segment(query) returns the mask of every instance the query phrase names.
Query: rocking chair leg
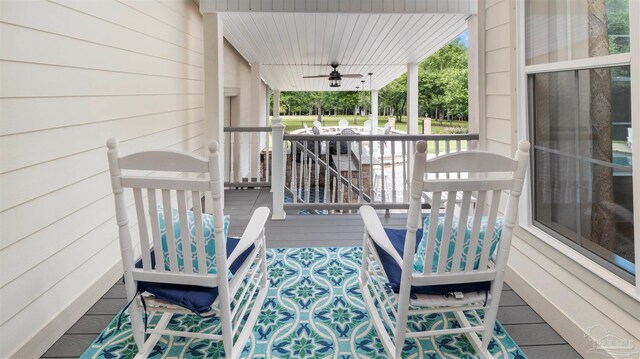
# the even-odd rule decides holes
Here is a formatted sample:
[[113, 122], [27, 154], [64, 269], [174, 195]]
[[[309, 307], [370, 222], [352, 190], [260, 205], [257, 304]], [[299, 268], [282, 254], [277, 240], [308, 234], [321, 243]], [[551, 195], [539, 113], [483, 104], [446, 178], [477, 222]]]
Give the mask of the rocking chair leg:
[[406, 336], [406, 329], [408, 318], [408, 312], [409, 292], [408, 290], [404, 291], [401, 290], [399, 297], [398, 304], [398, 315], [396, 319], [395, 345], [395, 349], [394, 358], [398, 359], [402, 358], [402, 353]]
[[143, 321], [140, 309], [136, 303], [132, 303], [129, 307], [129, 311], [130, 321], [135, 342], [137, 346], [139, 354], [143, 354], [144, 352], [145, 337]]

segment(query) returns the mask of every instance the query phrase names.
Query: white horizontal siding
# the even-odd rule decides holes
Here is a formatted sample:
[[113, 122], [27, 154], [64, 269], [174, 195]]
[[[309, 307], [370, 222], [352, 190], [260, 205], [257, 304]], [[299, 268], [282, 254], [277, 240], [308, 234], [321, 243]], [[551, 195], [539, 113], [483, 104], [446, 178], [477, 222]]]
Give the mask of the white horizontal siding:
[[[149, 149], [169, 148], [198, 153], [202, 152], [203, 102], [203, 64], [202, 21], [197, 7], [191, 0], [169, 1], [56, 1], [1, 1], [0, 6], [0, 105], [3, 109], [0, 130], [0, 289], [0, 358], [8, 357], [27, 342], [119, 262], [119, 250], [110, 181], [107, 166], [105, 140], [109, 137], [119, 137], [123, 153]], [[67, 328], [59, 328], [60, 332], [44, 335], [51, 344]], [[137, 235], [135, 215], [130, 213], [130, 226]], [[103, 293], [88, 293], [96, 299]]]
[[499, 72], [495, 73], [486, 73], [486, 95], [502, 95], [509, 96], [512, 90], [510, 83], [510, 72]]
[[[104, 140], [104, 134], [108, 133], [123, 140], [128, 140], [174, 129], [179, 133], [179, 128], [185, 125], [201, 123], [203, 112], [201, 108], [196, 108], [159, 114], [155, 114], [88, 124], [78, 126], [57, 128], [45, 131], [38, 131], [5, 136], [0, 146], [0, 151], [6, 153], [0, 171], [4, 173], [29, 166], [101, 147], [98, 143]], [[45, 143], [48, 142], [57, 144], [48, 148], [44, 146], [33, 146], [32, 143]], [[70, 136], [74, 136], [74, 140], [69, 142]]]
[[511, 52], [509, 47], [501, 48], [500, 49], [492, 50], [486, 52], [486, 73], [507, 72], [511, 71]]
[[[204, 60], [200, 52], [177, 45], [153, 35], [132, 30], [115, 22], [108, 21], [101, 19], [99, 14], [95, 16], [89, 15], [64, 6], [41, 0], [33, 0], [27, 1], [11, 0], [0, 2], [0, 20], [7, 23], [72, 38], [78, 40], [78, 46], [82, 42], [89, 42], [124, 50], [170, 60], [185, 64], [203, 67]], [[102, 1], [87, 2], [96, 5], [103, 3]], [[138, 16], [145, 17], [144, 13]], [[152, 27], [147, 31], [153, 31]]]
[[201, 0], [201, 8], [203, 13], [212, 12], [296, 12], [342, 12], [365, 13], [398, 13], [411, 12], [434, 13], [464, 13], [475, 14], [477, 9], [477, 0], [471, 0], [322, 0], [316, 1], [306, 0], [234, 0], [230, 1], [222, 0]]
[[509, 23], [510, 19], [510, 6], [512, 5], [510, 1], [500, 1], [486, 8], [486, 16], [485, 29], [489, 30], [501, 25]]
[[[509, 145], [511, 144], [512, 130], [512, 125], [510, 120], [494, 118], [487, 117], [486, 124], [487, 140], [494, 141]], [[509, 154], [510, 158], [513, 154]]]
[[[41, 130], [81, 125], [100, 122], [122, 120], [136, 117], [162, 114], [182, 111], [186, 109], [203, 108], [203, 96], [199, 94], [186, 95], [182, 94], [159, 94], [157, 95], [117, 96], [52, 97], [20, 98], [0, 99], [3, 117], [0, 127], [0, 135], [8, 135]], [[46, 117], [48, 121], [32, 121], [32, 119]], [[70, 114], [69, 107], [74, 107], [74, 111]]]
[[492, 118], [497, 118], [505, 120], [511, 120], [511, 96], [495, 95], [486, 95], [486, 116]]

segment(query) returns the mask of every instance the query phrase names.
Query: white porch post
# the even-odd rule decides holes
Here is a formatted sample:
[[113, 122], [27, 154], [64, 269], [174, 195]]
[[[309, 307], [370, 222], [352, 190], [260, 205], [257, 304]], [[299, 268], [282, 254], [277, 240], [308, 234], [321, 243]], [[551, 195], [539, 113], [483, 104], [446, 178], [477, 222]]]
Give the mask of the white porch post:
[[407, 65], [407, 114], [408, 134], [418, 134], [418, 63], [411, 63]]
[[273, 154], [272, 158], [273, 166], [272, 181], [273, 203], [273, 207], [272, 220], [284, 220], [286, 216], [284, 209], [284, 193], [285, 171], [285, 163], [284, 142], [283, 138], [285, 126], [282, 124], [279, 113], [280, 111], [280, 91], [275, 89], [273, 93], [274, 99], [274, 103], [273, 108], [274, 112], [274, 116], [272, 120], [272, 138]]
[[484, 29], [484, 25], [479, 24], [481, 20], [479, 16], [475, 15], [467, 19], [468, 27], [468, 90], [469, 94], [468, 98], [469, 113], [469, 133], [476, 134], [480, 134], [480, 140], [475, 143], [470, 143], [469, 149], [474, 149], [485, 148], [481, 143], [483, 136], [481, 132], [481, 127], [484, 110], [484, 102], [481, 100], [484, 99], [484, 75], [480, 71], [484, 66], [484, 52], [480, 50], [484, 48], [484, 39], [483, 35], [484, 31], [479, 30]]
[[371, 118], [372, 122], [373, 134], [377, 134], [377, 130], [379, 126], [378, 123], [378, 117], [379, 107], [378, 103], [379, 95], [379, 90], [375, 89], [376, 90], [371, 90]]
[[[218, 147], [220, 155], [220, 172], [223, 178], [227, 178], [227, 174], [224, 171], [225, 167], [224, 120], [224, 76], [223, 55], [224, 43], [222, 18], [216, 13], [203, 15], [204, 70], [204, 114], [203, 129], [204, 151], [203, 155], [207, 155], [207, 144], [212, 140], [218, 141], [219, 145]], [[205, 195], [205, 211], [212, 214], [213, 203], [210, 195]], [[224, 192], [222, 192], [222, 202], [224, 205]]]
[[[414, 135], [418, 134], [418, 63], [409, 63], [407, 66], [407, 124], [408, 134]], [[413, 168], [413, 163], [415, 152], [415, 143], [412, 142], [409, 148], [408, 155], [409, 164], [408, 171], [409, 171], [408, 178], [411, 178], [411, 171]]]
[[[260, 116], [262, 108], [261, 100], [261, 85], [262, 85], [260, 63], [251, 63], [251, 74], [250, 72], [251, 83], [250, 87], [251, 91], [251, 104], [249, 125], [257, 127], [260, 126], [261, 120]], [[246, 140], [250, 147], [240, 151], [248, 151], [247, 155], [242, 157], [248, 159], [249, 181], [251, 181], [251, 176], [255, 175], [257, 180], [260, 180], [260, 143], [260, 136], [253, 133], [247, 133], [242, 136], [246, 136]]]

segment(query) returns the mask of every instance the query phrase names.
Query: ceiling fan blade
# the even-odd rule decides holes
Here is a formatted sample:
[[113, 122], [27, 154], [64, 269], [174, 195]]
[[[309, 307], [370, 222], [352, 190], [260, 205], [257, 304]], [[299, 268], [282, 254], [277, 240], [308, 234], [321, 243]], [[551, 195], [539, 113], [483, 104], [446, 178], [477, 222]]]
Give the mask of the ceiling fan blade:
[[341, 77], [344, 78], [361, 78], [364, 76], [360, 74], [342, 74]]
[[303, 76], [303, 78], [327, 78], [330, 76], [326, 75], [317, 75], [313, 76]]

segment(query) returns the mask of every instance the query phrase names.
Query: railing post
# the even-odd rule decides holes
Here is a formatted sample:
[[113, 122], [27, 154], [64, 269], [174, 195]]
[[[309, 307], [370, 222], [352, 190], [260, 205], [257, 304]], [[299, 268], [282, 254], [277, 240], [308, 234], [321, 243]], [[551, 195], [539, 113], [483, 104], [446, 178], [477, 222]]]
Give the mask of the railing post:
[[284, 209], [284, 193], [285, 171], [284, 142], [283, 136], [285, 127], [280, 118], [278, 112], [275, 112], [272, 121], [272, 145], [273, 147], [272, 168], [273, 210], [272, 215], [272, 220], [284, 220], [286, 216]]

